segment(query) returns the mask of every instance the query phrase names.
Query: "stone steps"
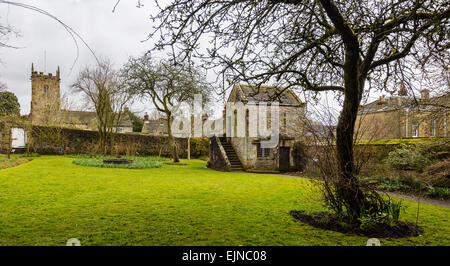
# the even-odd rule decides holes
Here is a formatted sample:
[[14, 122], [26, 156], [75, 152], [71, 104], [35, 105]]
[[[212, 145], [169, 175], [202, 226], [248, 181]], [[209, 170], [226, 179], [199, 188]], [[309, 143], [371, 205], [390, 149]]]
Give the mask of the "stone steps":
[[225, 151], [229, 161], [231, 165], [231, 170], [234, 171], [244, 171], [244, 169], [241, 162], [234, 149], [230, 142], [228, 142], [227, 143], [225, 138], [220, 138], [221, 144]]

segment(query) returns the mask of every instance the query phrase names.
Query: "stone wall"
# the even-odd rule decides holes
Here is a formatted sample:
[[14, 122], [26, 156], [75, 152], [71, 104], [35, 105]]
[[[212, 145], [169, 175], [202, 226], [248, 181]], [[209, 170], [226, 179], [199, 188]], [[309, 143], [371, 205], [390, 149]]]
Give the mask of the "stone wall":
[[[385, 164], [385, 160], [390, 152], [395, 150], [400, 146], [396, 144], [365, 144], [363, 145], [354, 145], [354, 152], [355, 164], [359, 171], [359, 175], [376, 175], [385, 173], [386, 169]], [[326, 157], [335, 151], [335, 147], [325, 146], [304, 146], [304, 160], [302, 160], [305, 165], [304, 172], [313, 175], [319, 175], [321, 171], [319, 166], [323, 157]]]
[[[257, 158], [257, 145], [262, 140], [259, 138], [249, 137], [248, 127], [249, 128], [248, 116], [245, 123], [247, 137], [232, 137], [231, 142], [243, 166], [247, 170], [254, 170], [279, 171], [279, 152], [278, 147], [270, 149], [270, 157]], [[304, 126], [304, 107], [292, 106], [280, 106], [279, 113], [279, 120], [280, 138], [288, 136], [291, 140], [282, 140], [280, 139], [279, 146], [290, 147], [290, 163], [289, 161], [290, 168], [294, 169], [295, 167], [293, 156], [293, 149], [294, 143], [302, 138]], [[269, 116], [268, 121], [270, 127], [271, 120]], [[235, 125], [238, 121], [234, 120]]]
[[[88, 154], [97, 153], [98, 145], [98, 133], [95, 131], [82, 130], [65, 128], [61, 128], [37, 126], [33, 126], [33, 132], [28, 134], [30, 150], [42, 154], [57, 154], [59, 146], [63, 148], [65, 154]], [[140, 155], [165, 156], [171, 156], [172, 149], [167, 136], [153, 136], [138, 134], [114, 134], [114, 144], [112, 148], [112, 154], [117, 155], [134, 155], [138, 152]], [[193, 138], [191, 141], [191, 157], [207, 156], [209, 149], [209, 140]], [[179, 153], [181, 157], [187, 157], [187, 138], [178, 138], [177, 141]]]
[[220, 141], [218, 137], [214, 137], [210, 138], [210, 143], [209, 150], [210, 158], [208, 166], [209, 168], [220, 171], [229, 171], [231, 170], [231, 166], [226, 157], [226, 153], [225, 152], [222, 148], [220, 144]]

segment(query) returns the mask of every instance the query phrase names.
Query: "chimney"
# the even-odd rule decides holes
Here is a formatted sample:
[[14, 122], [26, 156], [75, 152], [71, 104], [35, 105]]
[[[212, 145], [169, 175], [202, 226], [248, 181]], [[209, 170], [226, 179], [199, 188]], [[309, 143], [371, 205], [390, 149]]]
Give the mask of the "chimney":
[[400, 87], [400, 91], [399, 89], [398, 94], [400, 96], [407, 96], [408, 94], [407, 90], [405, 88], [404, 84], [402, 83]]
[[144, 121], [149, 121], [149, 116], [146, 112], [144, 115]]
[[424, 89], [422, 90], [421, 91], [421, 99], [426, 100], [430, 99], [429, 98], [429, 94], [431, 92], [427, 89]]
[[385, 95], [381, 95], [379, 98], [378, 103], [376, 104], [381, 104], [385, 103]]

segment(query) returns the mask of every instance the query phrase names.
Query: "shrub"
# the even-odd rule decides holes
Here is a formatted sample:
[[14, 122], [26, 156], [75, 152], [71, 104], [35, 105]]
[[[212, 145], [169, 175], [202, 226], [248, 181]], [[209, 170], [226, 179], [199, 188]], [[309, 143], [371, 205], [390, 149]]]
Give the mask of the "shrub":
[[438, 187], [434, 187], [430, 186], [428, 189], [428, 190], [425, 195], [431, 198], [437, 198], [446, 199], [450, 198], [450, 189], [448, 188]]
[[26, 153], [24, 154], [20, 157], [31, 158], [36, 157], [40, 157], [41, 155], [37, 153]]
[[401, 200], [397, 202], [392, 201], [388, 201], [386, 204], [388, 205], [389, 211], [389, 218], [392, 226], [396, 225], [398, 223], [401, 211], [404, 207], [402, 206], [402, 202]]
[[191, 138], [191, 144], [190, 142], [191, 148], [191, 156], [200, 157], [204, 156], [208, 156], [209, 152], [208, 146], [209, 144], [209, 140], [206, 138]]
[[409, 189], [409, 186], [406, 185], [401, 182], [401, 181], [397, 179], [394, 179], [390, 180], [383, 180], [383, 181], [379, 183], [378, 188], [382, 190], [393, 191], [404, 191]]
[[364, 231], [368, 231], [373, 228], [376, 224], [377, 223], [373, 216], [366, 215], [368, 216], [363, 216], [358, 219], [360, 222], [360, 229]]
[[433, 185], [433, 186], [450, 187], [450, 158], [447, 158], [447, 159], [433, 163], [427, 167], [425, 169], [421, 176], [423, 180]]
[[388, 163], [396, 169], [401, 170], [413, 170], [422, 171], [425, 166], [429, 163], [429, 159], [421, 153], [419, 149], [415, 149], [414, 146], [407, 146], [403, 145], [395, 151], [390, 152], [388, 156]]

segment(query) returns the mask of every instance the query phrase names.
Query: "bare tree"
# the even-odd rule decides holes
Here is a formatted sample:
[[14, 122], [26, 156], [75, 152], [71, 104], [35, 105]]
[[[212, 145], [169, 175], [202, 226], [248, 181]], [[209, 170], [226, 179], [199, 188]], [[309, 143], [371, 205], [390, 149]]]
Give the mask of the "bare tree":
[[[93, 50], [81, 36], [74, 30], [68, 25], [59, 19], [54, 15], [40, 8], [35, 6], [13, 1], [0, 0], [0, 4], [22, 8], [30, 10], [48, 17], [52, 19], [61, 25], [70, 36], [72, 39], [76, 47], [76, 51], [77, 55], [70, 69], [71, 72], [74, 67], [79, 57], [79, 45], [78, 40], [87, 48], [98, 63], [99, 61]], [[0, 48], [19, 48], [19, 47], [12, 46], [5, 42], [11, 34], [19, 35], [17, 30], [10, 25], [0, 25]]]
[[179, 158], [178, 149], [175, 138], [173, 135], [171, 125], [174, 119], [173, 115], [181, 102], [191, 103], [195, 94], [203, 94], [203, 101], [207, 101], [210, 96], [211, 88], [206, 81], [205, 77], [198, 69], [181, 64], [176, 65], [162, 60], [158, 62], [152, 59], [151, 55], [147, 53], [142, 56], [137, 58], [130, 58], [128, 62], [123, 68], [123, 72], [128, 88], [131, 93], [147, 97], [153, 104], [158, 112], [163, 113], [167, 123], [169, 140], [173, 150], [172, 156], [174, 162], [179, 162]]
[[[160, 12], [151, 17], [159, 22], [149, 39], [158, 38], [156, 49], [168, 48], [176, 61], [181, 62], [198, 58], [204, 61], [204, 66], [221, 67], [222, 74], [252, 83], [260, 84], [270, 82], [286, 88], [297, 87], [316, 93], [332, 90], [341, 96], [343, 105], [336, 130], [337, 166], [336, 192], [343, 200], [346, 208], [354, 215], [358, 215], [363, 206], [370, 206], [371, 197], [366, 195], [355, 176], [353, 145], [354, 126], [360, 102], [365, 91], [388, 90], [403, 82], [412, 90], [418, 80], [437, 72], [447, 73], [441, 70], [449, 65], [449, 24], [450, 10], [448, 0], [398, 0], [394, 1], [356, 0], [345, 1], [337, 0], [263, 0], [259, 1], [241, 0], [218, 1], [210, 0], [197, 0], [193, 1], [173, 0], [165, 5], [157, 1]], [[207, 47], [201, 46], [209, 40]], [[448, 83], [435, 84], [442, 85], [448, 87]], [[423, 74], [417, 76], [418, 69]]]
[[99, 144], [101, 153], [106, 154], [109, 152], [113, 141], [113, 133], [117, 133], [117, 129], [123, 115], [124, 108], [132, 99], [132, 95], [127, 92], [123, 87], [117, 71], [113, 69], [111, 62], [106, 59], [102, 59], [99, 65], [92, 67], [86, 67], [80, 72], [76, 80], [71, 86], [75, 91], [83, 93], [87, 101], [95, 110], [100, 143]]
[[0, 48], [18, 48], [8, 44], [7, 41], [11, 35], [15, 35], [18, 36], [18, 32], [10, 25], [0, 24]]

